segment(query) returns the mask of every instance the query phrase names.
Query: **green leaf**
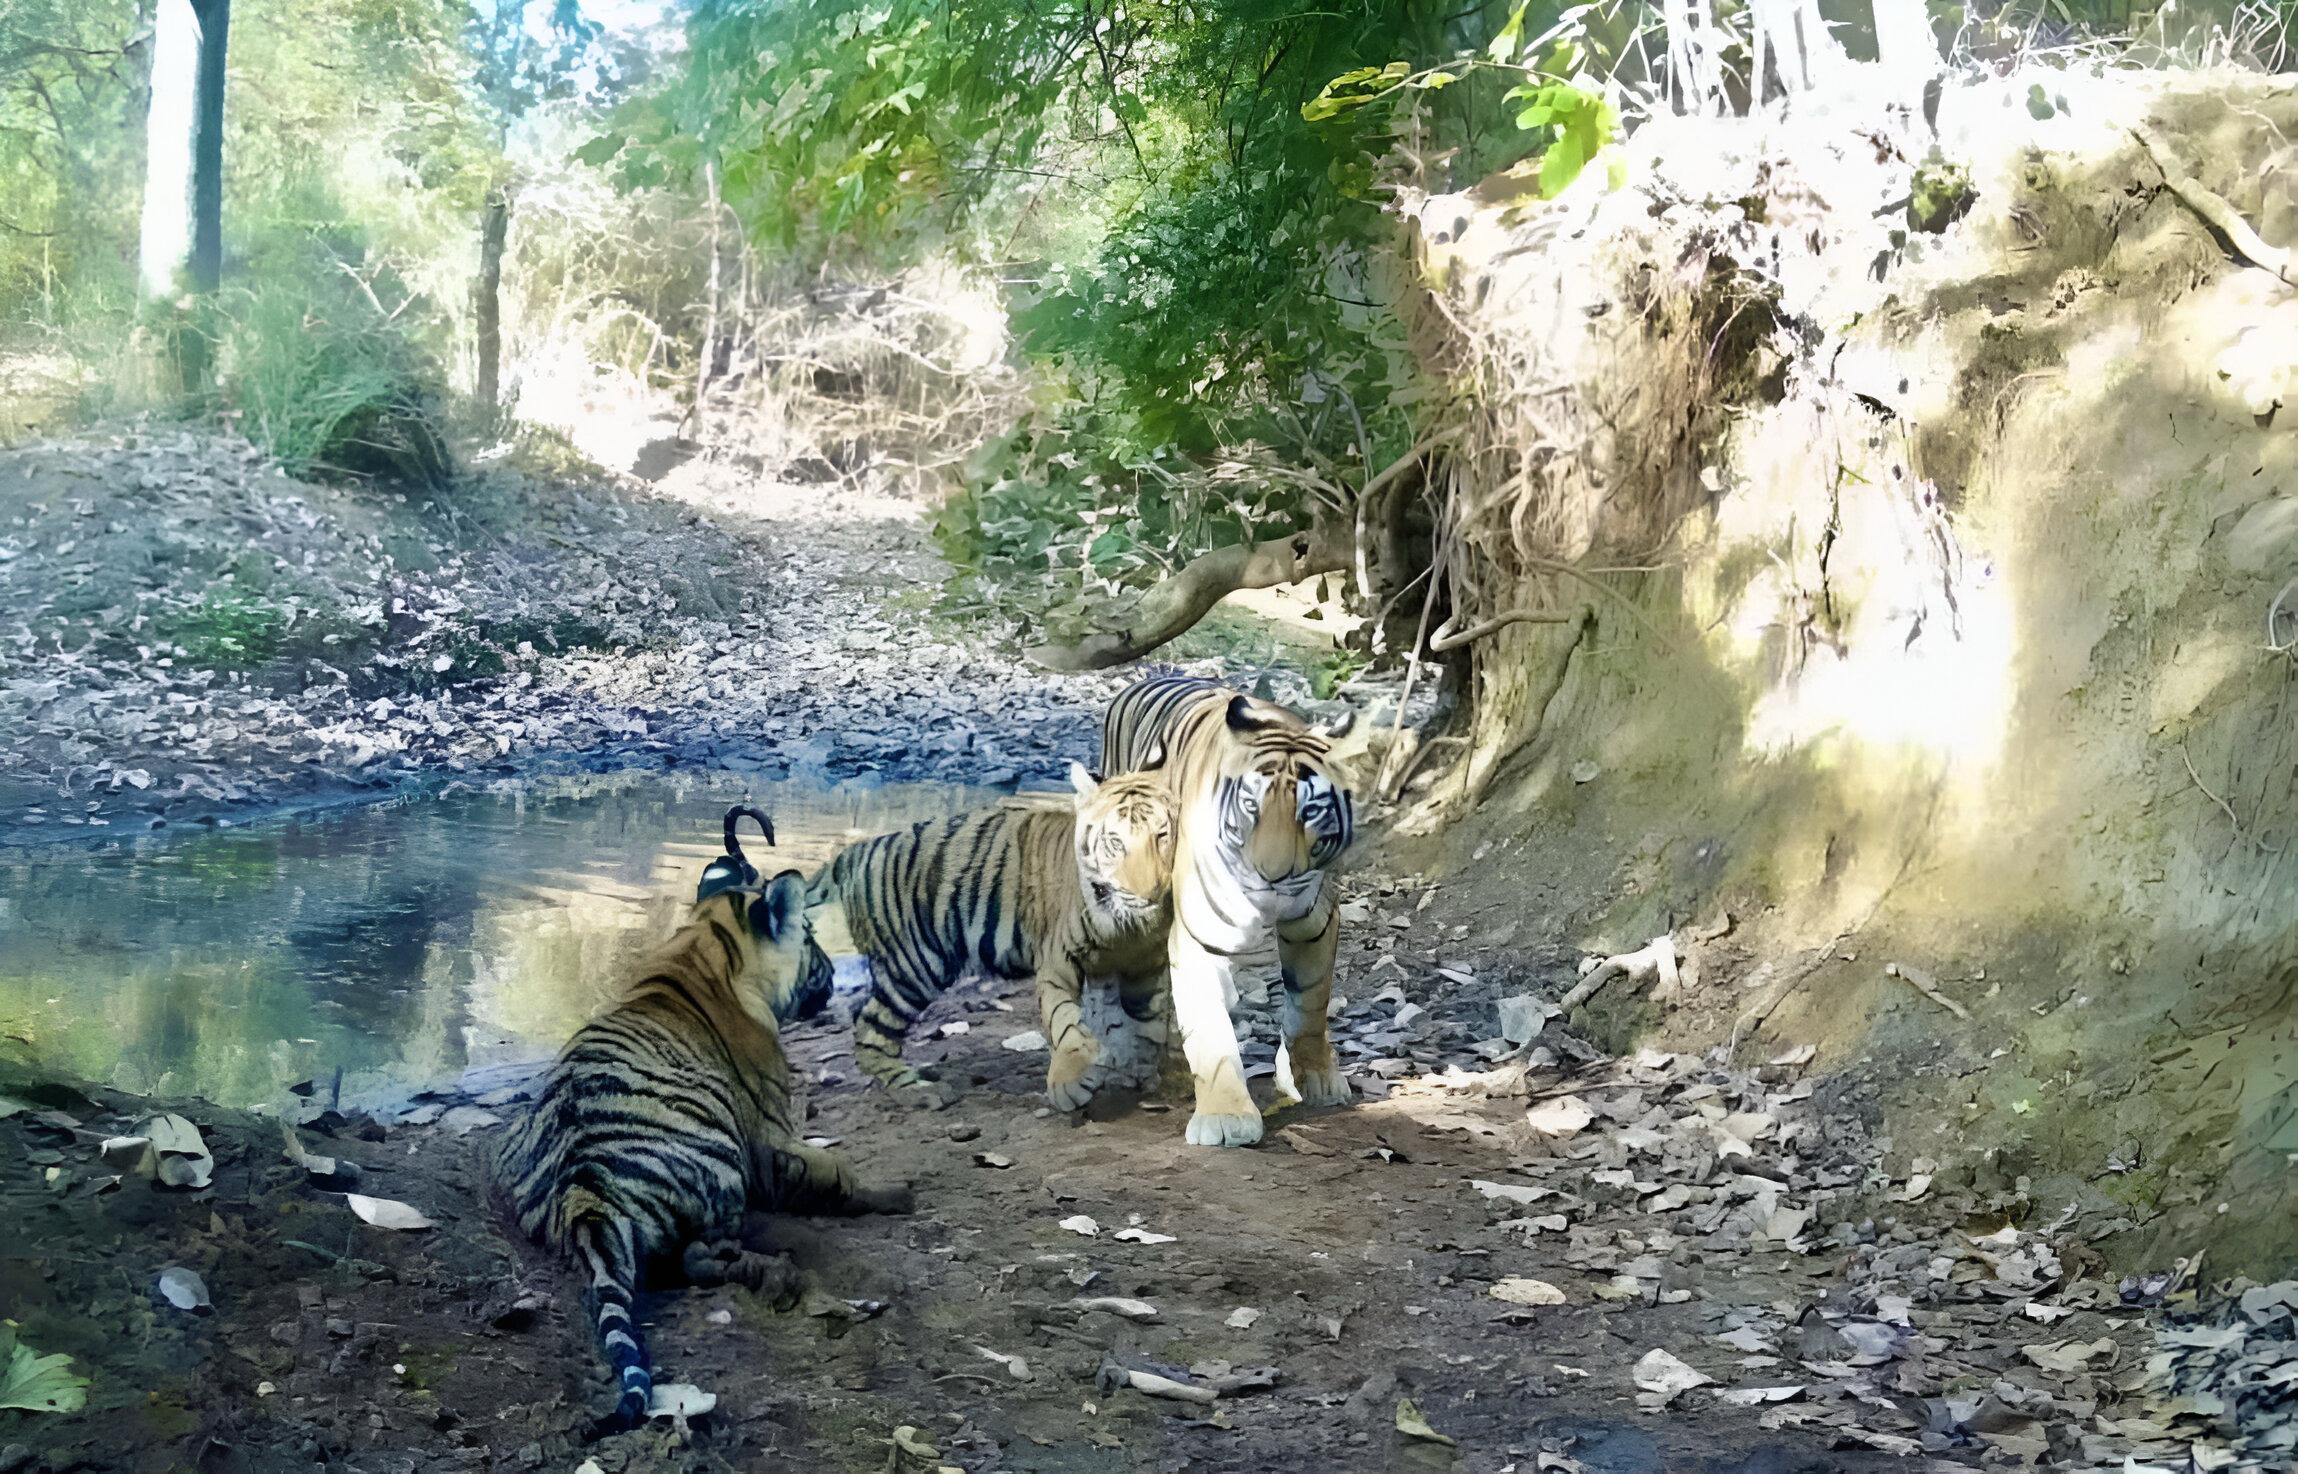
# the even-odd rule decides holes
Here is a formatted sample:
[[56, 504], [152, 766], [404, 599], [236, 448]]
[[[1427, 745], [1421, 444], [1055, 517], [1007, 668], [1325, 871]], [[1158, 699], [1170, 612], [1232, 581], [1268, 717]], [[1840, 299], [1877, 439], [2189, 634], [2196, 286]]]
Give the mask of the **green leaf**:
[[623, 149], [627, 141], [625, 136], [617, 134], [606, 134], [590, 140], [572, 151], [571, 157], [578, 163], [594, 167], [604, 165]]
[[1506, 23], [1488, 46], [1487, 53], [1493, 61], [1505, 64], [1512, 62], [1522, 41], [1523, 25], [1529, 0], [1515, 6]]
[[1551, 146], [1543, 158], [1540, 173], [1540, 186], [1543, 198], [1554, 198], [1570, 185], [1585, 165], [1586, 158], [1577, 139], [1567, 136]]
[[71, 1358], [61, 1353], [42, 1357], [18, 1343], [14, 1323], [0, 1324], [0, 1409], [64, 1413], [80, 1411], [86, 1404], [87, 1379], [70, 1372]]
[[1441, 70], [1431, 73], [1417, 84], [1427, 90], [1437, 90], [1458, 80], [1457, 74]]

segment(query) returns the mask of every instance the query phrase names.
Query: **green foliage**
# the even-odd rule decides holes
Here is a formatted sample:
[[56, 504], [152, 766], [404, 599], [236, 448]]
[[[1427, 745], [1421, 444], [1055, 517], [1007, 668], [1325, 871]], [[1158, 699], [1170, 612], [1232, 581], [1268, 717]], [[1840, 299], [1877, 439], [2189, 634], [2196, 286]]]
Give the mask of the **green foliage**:
[[1332, 700], [1341, 686], [1365, 668], [1368, 658], [1364, 652], [1349, 648], [1338, 648], [1326, 654], [1310, 671], [1310, 682], [1313, 695], [1319, 700]]
[[1600, 96], [1564, 80], [1534, 84], [1529, 82], [1510, 89], [1507, 100], [1526, 104], [1516, 117], [1517, 126], [1540, 136], [1544, 144], [1539, 175], [1541, 195], [1551, 199], [1568, 187], [1597, 153], [1618, 135], [1617, 112]]
[[438, 398], [429, 361], [409, 335], [368, 301], [347, 272], [332, 279], [297, 274], [279, 282], [225, 290], [213, 310], [220, 341], [220, 392], [245, 433], [298, 475], [340, 471], [380, 471], [419, 481], [439, 479], [445, 468], [428, 427]]
[[0, 1322], [0, 1410], [61, 1413], [77, 1412], [85, 1406], [88, 1380], [71, 1371], [71, 1357], [59, 1353], [42, 1357], [18, 1341], [15, 1322]]
[[288, 614], [269, 600], [221, 584], [205, 593], [198, 604], [179, 616], [158, 621], [154, 632], [159, 638], [180, 648], [192, 666], [199, 669], [250, 670], [263, 666], [277, 656], [289, 624]]
[[1962, 165], [1943, 160], [1934, 149], [1933, 155], [1915, 169], [1905, 218], [1911, 229], [1926, 233], [1939, 233], [1968, 212], [1975, 200], [1975, 193], [1967, 170]]
[[1212, 481], [1170, 448], [1150, 445], [1121, 414], [1072, 400], [977, 454], [964, 491], [946, 503], [933, 524], [937, 544], [961, 574], [956, 605], [995, 602], [1053, 639], [1072, 639], [1089, 628], [1091, 611], [1111, 592], [1155, 579], [1189, 556], [1215, 546], [1268, 536], [1302, 525], [1309, 512], [1298, 488], [1265, 480]]

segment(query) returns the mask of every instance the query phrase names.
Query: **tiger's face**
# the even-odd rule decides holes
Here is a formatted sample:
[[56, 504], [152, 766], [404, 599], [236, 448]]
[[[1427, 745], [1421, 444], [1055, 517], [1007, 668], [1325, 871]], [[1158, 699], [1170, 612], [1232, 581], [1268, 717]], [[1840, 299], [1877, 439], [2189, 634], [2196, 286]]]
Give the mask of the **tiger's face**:
[[1139, 773], [1098, 781], [1080, 764], [1072, 762], [1070, 777], [1076, 793], [1075, 848], [1081, 882], [1089, 900], [1103, 910], [1144, 919], [1162, 911], [1171, 887], [1179, 814], [1161, 777]]
[[833, 964], [816, 940], [804, 909], [805, 881], [798, 870], [786, 870], [777, 875], [744, 911], [753, 952], [745, 977], [752, 986], [744, 990], [744, 1007], [758, 1017], [761, 1008], [777, 1023], [797, 1022], [819, 1014], [832, 996]]
[[1225, 721], [1213, 798], [1222, 846], [1268, 883], [1278, 883], [1331, 865], [1353, 839], [1353, 803], [1344, 776], [1323, 738], [1301, 726], [1290, 714], [1240, 696], [1232, 702]]

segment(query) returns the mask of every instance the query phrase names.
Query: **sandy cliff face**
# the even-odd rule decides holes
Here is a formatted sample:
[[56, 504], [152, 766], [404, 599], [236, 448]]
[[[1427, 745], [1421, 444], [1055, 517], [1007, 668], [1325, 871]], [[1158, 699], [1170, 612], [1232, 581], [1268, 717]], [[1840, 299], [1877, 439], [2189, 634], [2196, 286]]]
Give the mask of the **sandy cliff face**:
[[[1763, 1029], [1877, 1062], [1901, 1153], [1945, 1157], [1972, 1186], [2089, 1204], [2129, 1225], [2109, 1242], [2140, 1258], [2215, 1244], [2220, 1267], [2288, 1262], [2298, 1176], [2298, 655], [2298, 524], [2298, 292], [2240, 257], [2170, 190], [2154, 149], [2287, 247], [2298, 88], [2247, 75], [2028, 72], [1947, 89], [1933, 130], [1846, 94], [1785, 119], [1657, 122], [1631, 140], [1618, 188], [1596, 170], [1555, 203], [1513, 198], [1510, 179], [1416, 203], [1414, 248], [1428, 284], [1424, 355], [1462, 389], [1463, 621], [1513, 607], [1588, 603], [1595, 625], [1518, 624], [1474, 646], [1475, 754], [1430, 800], [1476, 826], [1530, 835], [1529, 863], [1581, 881], [1573, 942], [1605, 950], [1731, 907], [1744, 924], [1711, 949], [1700, 989], [1667, 1025], [1680, 1032]], [[1910, 230], [1907, 199], [1941, 194], [1942, 163], [1969, 180], [1943, 232]], [[1655, 570], [1601, 577], [1622, 599], [1550, 571], [1541, 558]], [[1883, 971], [1894, 960], [1930, 977], [1958, 1014]]]

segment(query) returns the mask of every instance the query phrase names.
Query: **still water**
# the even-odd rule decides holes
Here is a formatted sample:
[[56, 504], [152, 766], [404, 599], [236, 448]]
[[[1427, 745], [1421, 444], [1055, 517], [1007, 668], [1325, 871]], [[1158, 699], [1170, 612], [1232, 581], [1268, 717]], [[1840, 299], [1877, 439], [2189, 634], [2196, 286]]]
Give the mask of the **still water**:
[[624, 774], [467, 792], [221, 831], [155, 837], [121, 853], [0, 853], [0, 1047], [28, 1045], [37, 1061], [134, 1091], [199, 1096], [230, 1105], [284, 1104], [288, 1086], [311, 1079], [324, 1101], [340, 1068], [346, 1106], [402, 1097], [410, 1087], [454, 1082], [468, 1071], [547, 1058], [605, 1000], [635, 952], [669, 931], [720, 841], [720, 820], [728, 804], [753, 801], [773, 815], [781, 844], [771, 851], [749, 832], [744, 847], [761, 867], [811, 870], [851, 839], [985, 802], [994, 794], [941, 785], [837, 785]]

